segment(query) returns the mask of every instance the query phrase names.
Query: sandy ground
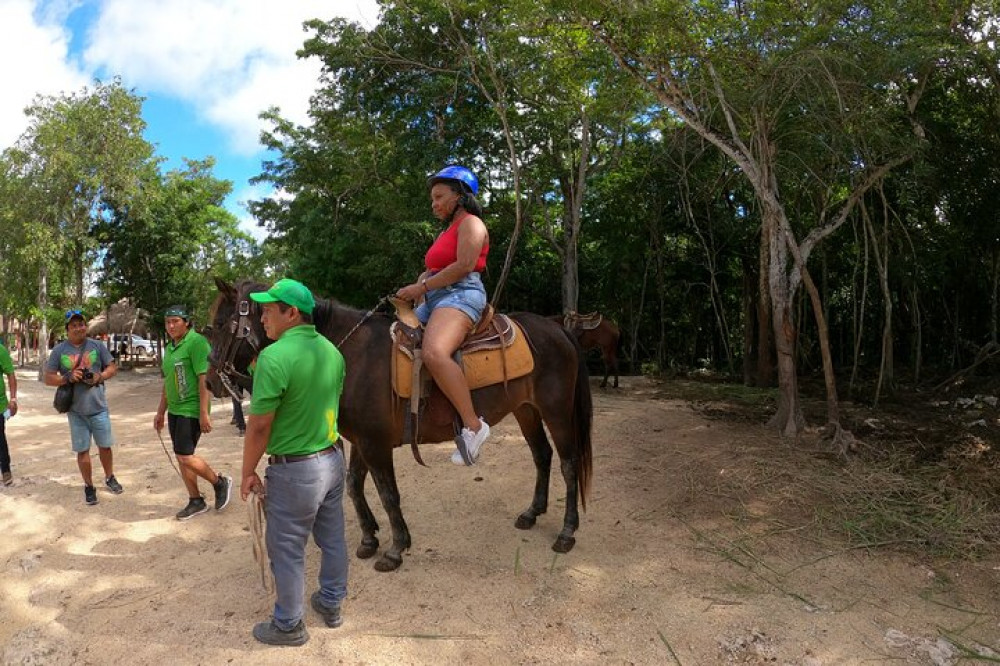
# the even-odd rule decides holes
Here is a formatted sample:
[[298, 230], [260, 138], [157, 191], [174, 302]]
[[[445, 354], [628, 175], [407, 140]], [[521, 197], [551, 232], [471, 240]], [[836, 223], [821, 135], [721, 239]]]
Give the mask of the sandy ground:
[[[108, 385], [116, 435], [115, 470], [126, 491], [119, 497], [99, 488], [99, 505], [86, 507], [63, 416], [51, 409], [51, 392], [20, 371], [22, 413], [8, 423], [16, 483], [0, 490], [0, 664], [543, 664], [951, 664], [1000, 642], [996, 591], [1000, 556], [974, 562], [942, 563], [887, 552], [853, 549], [817, 532], [799, 470], [833, 464], [805, 444], [788, 445], [752, 425], [708, 421], [684, 402], [656, 399], [654, 383], [627, 377], [618, 391], [595, 389], [594, 485], [573, 552], [557, 556], [550, 548], [561, 526], [564, 486], [554, 478], [550, 510], [530, 532], [514, 529], [514, 518], [529, 505], [534, 468], [512, 417], [500, 424], [474, 471], [452, 466], [449, 445], [424, 447], [429, 469], [418, 467], [407, 449], [395, 453], [405, 514], [414, 544], [396, 573], [376, 573], [368, 561], [353, 559], [344, 627], [328, 630], [310, 609], [305, 616], [312, 640], [299, 649], [258, 645], [249, 634], [252, 624], [268, 617], [271, 603], [258, 582], [248, 530], [248, 511], [238, 497], [226, 510], [179, 523], [173, 515], [185, 502], [184, 490], [151, 427], [160, 385], [154, 371], [120, 372]], [[216, 430], [204, 438], [198, 452], [223, 472], [238, 474], [242, 441], [229, 424], [230, 406], [219, 400], [214, 411]], [[355, 549], [361, 536], [346, 497], [349, 549]], [[317, 551], [310, 545], [307, 591], [315, 586]], [[386, 520], [369, 483], [369, 497], [386, 534]]]

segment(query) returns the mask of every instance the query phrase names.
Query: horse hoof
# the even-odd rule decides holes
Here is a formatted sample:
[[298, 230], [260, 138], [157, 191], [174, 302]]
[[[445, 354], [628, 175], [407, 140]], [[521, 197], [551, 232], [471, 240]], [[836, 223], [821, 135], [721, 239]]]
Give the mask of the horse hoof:
[[533, 516], [525, 514], [521, 514], [516, 518], [515, 526], [517, 529], [526, 530], [530, 529], [534, 526], [536, 522], [536, 518]]
[[374, 543], [368, 543], [362, 542], [359, 546], [356, 552], [356, 556], [361, 559], [368, 559], [372, 557], [377, 553], [378, 547], [377, 539]]
[[398, 556], [390, 556], [389, 554], [385, 554], [374, 565], [375, 570], [381, 572], [390, 572], [399, 568], [402, 562], [402, 558]]
[[561, 553], [568, 553], [574, 546], [576, 541], [574, 537], [569, 537], [559, 536], [551, 548], [556, 552]]

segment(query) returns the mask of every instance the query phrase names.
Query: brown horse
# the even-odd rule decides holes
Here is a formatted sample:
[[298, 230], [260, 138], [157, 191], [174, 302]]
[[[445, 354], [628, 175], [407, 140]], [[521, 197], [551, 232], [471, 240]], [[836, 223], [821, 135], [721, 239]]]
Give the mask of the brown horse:
[[599, 349], [604, 363], [604, 376], [600, 385], [601, 389], [607, 386], [609, 374], [613, 371], [614, 375], [614, 388], [619, 388], [619, 376], [617, 350], [620, 339], [620, 331], [617, 325], [608, 319], [596, 313], [583, 317], [571, 313], [569, 316], [555, 315], [548, 318], [553, 321], [565, 326], [577, 339], [584, 351]]
[[[531, 505], [515, 519], [515, 527], [528, 530], [548, 508], [549, 481], [553, 452], [543, 426], [547, 426], [561, 461], [560, 468], [566, 487], [566, 505], [562, 529], [552, 547], [557, 552], [567, 553], [575, 544], [574, 534], [579, 525], [578, 499], [585, 510], [592, 469], [592, 403], [584, 355], [575, 341], [564, 329], [537, 315], [522, 312], [511, 316], [522, 328], [531, 344], [535, 366], [530, 375], [473, 391], [473, 404], [491, 425], [513, 413], [528, 444], [537, 473]], [[392, 528], [392, 543], [374, 566], [381, 572], [399, 568], [403, 552], [411, 546], [410, 533], [403, 518], [393, 464], [393, 450], [402, 444], [407, 403], [394, 395], [391, 387], [390, 334], [391, 316], [362, 312], [319, 298], [312, 317], [318, 331], [336, 344], [344, 356], [348, 370], [338, 418], [340, 431], [351, 444], [347, 485], [363, 534], [356, 556], [368, 559], [376, 554], [380, 543], [376, 536], [379, 527], [363, 492], [366, 479], [370, 472]], [[232, 285], [216, 280], [221, 293], [213, 306], [212, 365], [219, 371], [235, 377], [246, 374], [247, 360], [268, 343], [259, 319], [259, 306], [247, 298], [250, 292], [265, 290], [268, 286], [244, 280]], [[442, 442], [455, 437], [450, 417], [435, 419], [430, 408], [420, 423], [419, 442]]]

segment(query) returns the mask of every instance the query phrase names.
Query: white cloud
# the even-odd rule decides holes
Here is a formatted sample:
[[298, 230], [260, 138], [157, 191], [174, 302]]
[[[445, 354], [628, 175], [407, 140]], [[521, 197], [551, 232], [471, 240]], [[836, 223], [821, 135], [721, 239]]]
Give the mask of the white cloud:
[[250, 213], [247, 207], [248, 202], [269, 199], [282, 199], [282, 194], [274, 190], [271, 186], [264, 184], [249, 185], [234, 192], [232, 196], [236, 201], [236, 209], [233, 213], [237, 216], [240, 229], [252, 236], [259, 242], [268, 236], [268, 232], [257, 224], [257, 220]]
[[0, 141], [0, 149], [12, 145], [28, 125], [23, 112], [37, 94], [51, 95], [78, 90], [90, 82], [90, 77], [67, 61], [70, 34], [61, 24], [67, 10], [64, 2], [58, 7], [49, 7], [42, 17], [35, 17], [36, 3], [32, 0], [0, 0], [0, 60], [4, 65], [0, 70]]
[[319, 63], [299, 60], [295, 54], [307, 36], [301, 25], [306, 19], [340, 16], [371, 26], [378, 19], [375, 0], [236, 0], [103, 0], [98, 17], [89, 34], [84, 60], [90, 68], [121, 74], [126, 84], [147, 92], [170, 95], [189, 102], [211, 122], [225, 130], [233, 150], [249, 156], [258, 150], [258, 137], [262, 126], [257, 114], [271, 106], [279, 106], [283, 116], [304, 124], [309, 98], [316, 87]]

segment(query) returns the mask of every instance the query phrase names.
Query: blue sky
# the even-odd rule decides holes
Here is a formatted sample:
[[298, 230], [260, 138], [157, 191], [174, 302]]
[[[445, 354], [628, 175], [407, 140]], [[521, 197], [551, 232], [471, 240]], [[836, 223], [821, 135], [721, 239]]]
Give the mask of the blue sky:
[[119, 75], [125, 85], [146, 99], [143, 114], [148, 126], [146, 135], [170, 168], [182, 166], [181, 158], [202, 159], [210, 155], [217, 159], [216, 176], [233, 181], [234, 192], [226, 204], [258, 238], [261, 234], [241, 202], [268, 196], [270, 192], [249, 186], [248, 179], [258, 174], [265, 155], [257, 140], [263, 126], [256, 116], [270, 106], [279, 106], [284, 117], [306, 124], [308, 99], [315, 88], [320, 64], [296, 59], [295, 53], [307, 35], [300, 26], [305, 19], [340, 16], [371, 28], [379, 15], [375, 0], [0, 0], [0, 113], [0, 150], [14, 143], [27, 125], [23, 110], [37, 93], [49, 95], [80, 90], [97, 78], [106, 81]]

